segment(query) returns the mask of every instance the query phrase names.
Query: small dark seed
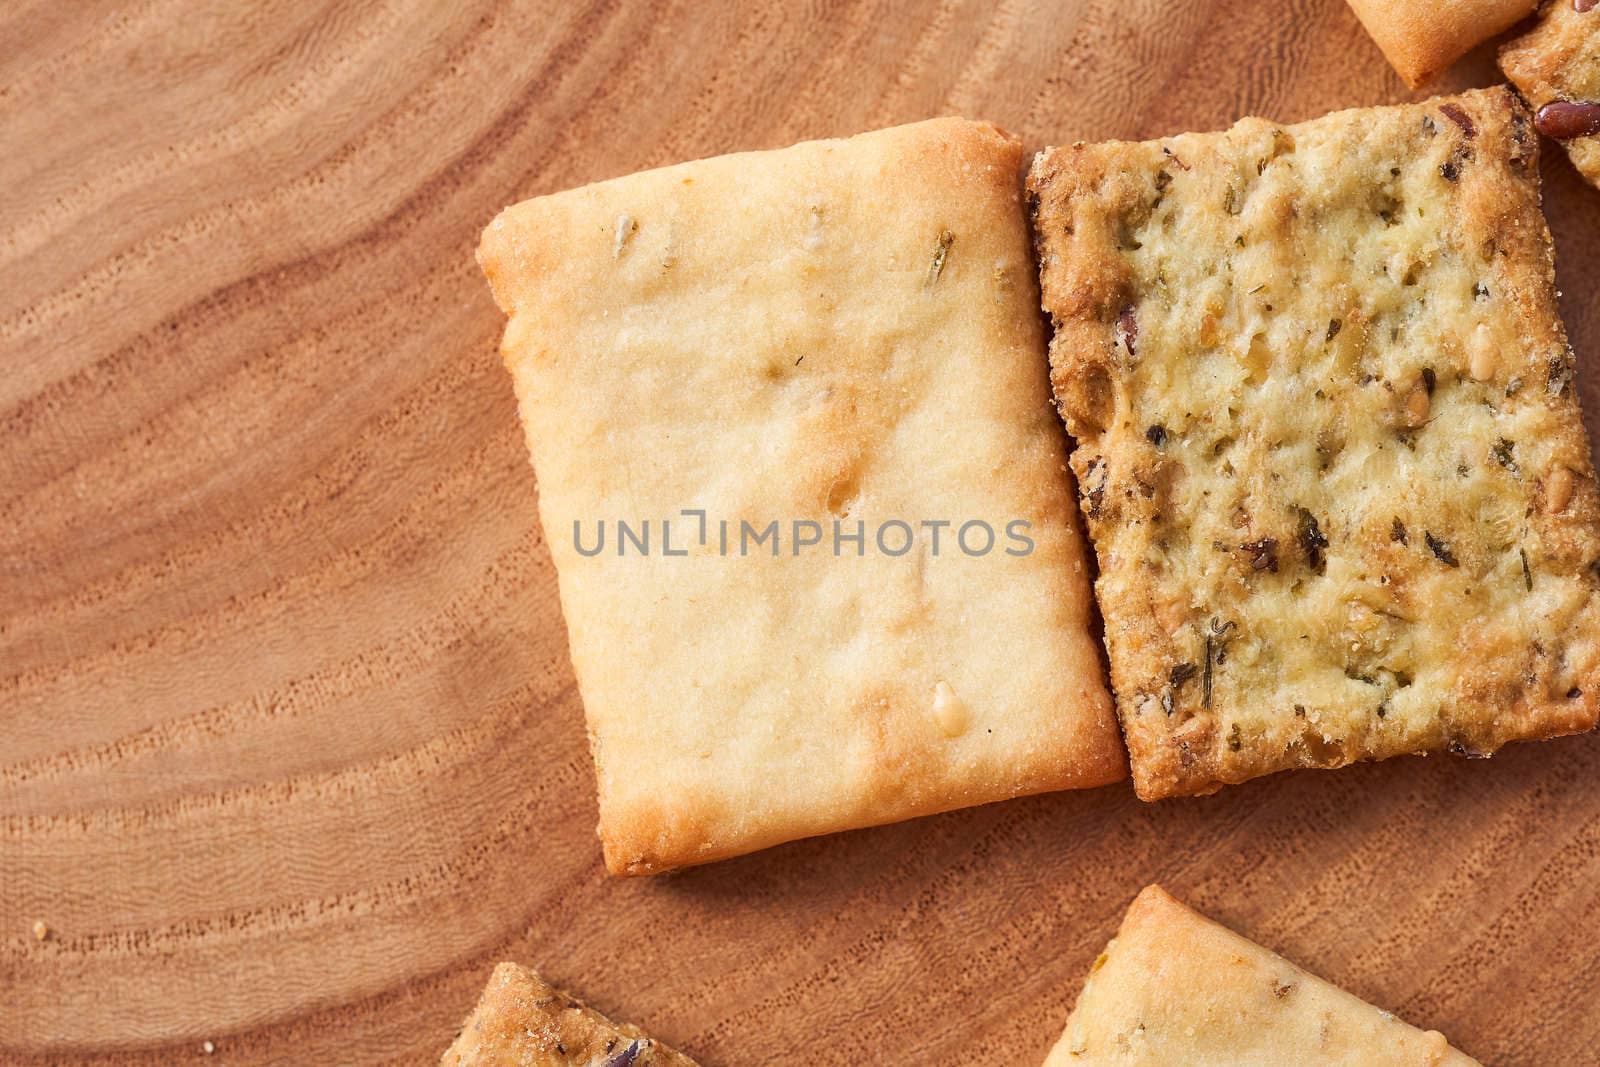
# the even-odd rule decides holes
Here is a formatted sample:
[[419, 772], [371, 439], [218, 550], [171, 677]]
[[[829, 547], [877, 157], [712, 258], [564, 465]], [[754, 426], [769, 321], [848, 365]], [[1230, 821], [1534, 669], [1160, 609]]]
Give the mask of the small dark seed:
[[1526, 589], [1531, 592], [1533, 586], [1533, 580], [1528, 561], [1526, 550], [1519, 550], [1519, 554], [1521, 558], [1521, 563]]
[[1567, 352], [1549, 357], [1547, 364], [1547, 394], [1551, 396], [1559, 396], [1566, 391], [1573, 374], [1572, 365]]
[[1428, 547], [1438, 560], [1452, 567], [1459, 567], [1459, 562], [1446, 542], [1436, 538], [1430, 531], [1425, 531], [1425, 539]]
[[1092, 518], [1099, 518], [1102, 509], [1108, 477], [1105, 461], [1103, 457], [1096, 456], [1090, 460], [1083, 488], [1083, 494], [1088, 503], [1087, 514]]
[[1537, 146], [1536, 138], [1530, 135], [1530, 122], [1521, 109], [1516, 109], [1511, 116], [1511, 134], [1512, 150], [1509, 154], [1510, 162], [1520, 167], [1527, 167], [1536, 156]]
[[1421, 373], [1421, 377], [1428, 395], [1432, 396], [1436, 388], [1437, 380], [1435, 371], [1430, 367], [1424, 367]]
[[1130, 357], [1137, 355], [1136, 347], [1138, 334], [1138, 326], [1133, 306], [1129, 305], [1120, 312], [1117, 322], [1121, 340], [1126, 347]]
[[1576, 699], [1582, 695], [1582, 690], [1578, 687], [1574, 687], [1569, 689], [1566, 695], [1568, 699]]
[[1501, 437], [1492, 449], [1492, 454], [1496, 461], [1503, 467], [1514, 474], [1521, 474], [1513, 455], [1514, 443], [1507, 438]]
[[603, 1067], [629, 1067], [633, 1064], [641, 1049], [641, 1044], [640, 1040], [634, 1040], [627, 1046], [604, 1061]]
[[1535, 125], [1539, 132], [1555, 140], [1568, 140], [1600, 133], [1600, 102], [1553, 101], [1540, 108], [1535, 119]]
[[1174, 688], [1180, 687], [1197, 673], [1197, 668], [1193, 663], [1183, 662], [1173, 666], [1169, 675], [1170, 685]]
[[1297, 508], [1297, 540], [1313, 570], [1320, 574], [1325, 572], [1325, 556], [1323, 550], [1328, 547], [1329, 541], [1320, 529], [1317, 519], [1305, 508]]
[[1455, 161], [1451, 160], [1446, 162], [1440, 166], [1440, 174], [1446, 180], [1453, 183], [1457, 181], [1460, 173], [1459, 168]]
[[1275, 538], [1264, 537], [1254, 541], [1241, 544], [1241, 549], [1249, 554], [1252, 569], [1256, 571], [1266, 570], [1276, 573], [1278, 569], [1278, 542]]
[[1391, 531], [1391, 540], [1404, 545], [1408, 545], [1408, 531], [1399, 517], [1394, 517]]
[[1156, 424], [1149, 427], [1145, 434], [1147, 440], [1153, 445], [1158, 448], [1163, 447], [1167, 440], [1167, 432], [1164, 426]]
[[1471, 138], [1475, 136], [1476, 131], [1475, 126], [1470, 117], [1460, 107], [1453, 103], [1446, 103], [1440, 106], [1441, 112], [1449, 118], [1462, 129], [1466, 137]]

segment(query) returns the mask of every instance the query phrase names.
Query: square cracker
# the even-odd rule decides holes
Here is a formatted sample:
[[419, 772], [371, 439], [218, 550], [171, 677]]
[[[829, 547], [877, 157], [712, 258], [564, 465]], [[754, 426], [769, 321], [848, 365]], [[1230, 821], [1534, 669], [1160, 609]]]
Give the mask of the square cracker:
[[1139, 794], [1146, 799], [1201, 793], [1272, 771], [1444, 749], [1480, 756], [1510, 741], [1590, 730], [1600, 696], [1600, 502], [1573, 384], [1574, 358], [1557, 315], [1550, 240], [1538, 204], [1536, 138], [1524, 106], [1503, 87], [1409, 106], [1347, 111], [1289, 128], [1247, 118], [1226, 132], [1046, 150], [1030, 175], [1045, 306], [1057, 324], [1051, 351], [1055, 395], [1077, 445], [1072, 459], [1100, 564], [1098, 586], [1117, 701]]
[[1413, 90], [1434, 78], [1475, 46], [1509, 28], [1534, 10], [1537, 0], [1348, 0], [1352, 9], [1397, 72]]
[[1600, 4], [1580, 11], [1572, 0], [1549, 0], [1535, 29], [1502, 47], [1499, 58], [1502, 69], [1540, 116], [1537, 125], [1560, 141], [1579, 171], [1592, 183], [1600, 187], [1600, 125], [1595, 134], [1570, 135], [1553, 125], [1553, 110], [1566, 108], [1579, 129], [1587, 129], [1582, 120], [1600, 124]]
[[1449, 1045], [1443, 1034], [1419, 1029], [1317, 977], [1201, 915], [1153, 885], [1141, 892], [1130, 907], [1117, 934], [1093, 965], [1061, 1038], [1046, 1059], [1045, 1067], [1101, 1064], [1202, 1067], [1279, 1067], [1291, 1064], [1414, 1067], [1470, 1067], [1477, 1062]]
[[[991, 125], [947, 119], [770, 152], [733, 155], [657, 170], [525, 202], [508, 209], [486, 229], [478, 256], [509, 322], [502, 345], [539, 480], [541, 516], [555, 562], [597, 770], [604, 855], [613, 873], [644, 873], [725, 857], [789, 840], [1036, 792], [1104, 784], [1127, 773], [1090, 623], [1091, 597], [1060, 427], [1050, 408], [1042, 321], [1021, 199], [1021, 145]], [[575, 523], [591, 551], [600, 520], [653, 524], [654, 552], [613, 539], [598, 556], [577, 551]], [[780, 537], [749, 547], [760, 534], [774, 521]]]
[[476, 1008], [463, 1025], [460, 1035], [442, 1057], [441, 1067], [673, 1067], [695, 1067], [694, 1061], [653, 1039], [631, 1025], [615, 1023], [577, 999], [547, 984], [536, 972], [507, 961], [496, 966]]

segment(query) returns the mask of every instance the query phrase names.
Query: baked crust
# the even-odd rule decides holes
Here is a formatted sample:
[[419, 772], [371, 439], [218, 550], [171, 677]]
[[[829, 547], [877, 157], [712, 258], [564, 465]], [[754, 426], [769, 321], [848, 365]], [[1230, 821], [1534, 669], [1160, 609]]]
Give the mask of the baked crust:
[[[541, 516], [555, 563], [597, 769], [602, 840], [609, 870], [630, 875], [712, 860], [790, 840], [1032, 793], [1105, 784], [1127, 773], [1090, 619], [1090, 588], [1060, 426], [1050, 410], [1044, 337], [1021, 199], [1021, 145], [989, 124], [947, 118], [855, 137], [682, 164], [525, 202], [507, 210], [485, 231], [478, 257], [509, 320], [502, 348], [539, 478]], [[884, 522], [988, 521], [997, 535], [992, 552], [968, 557], [950, 526], [936, 557], [927, 529], [904, 557], [832, 539], [835, 519], [846, 536], [865, 522], [869, 543]], [[577, 552], [573, 524], [592, 542], [598, 519], [669, 520], [680, 558], [653, 555]], [[718, 520], [783, 525], [781, 552], [719, 553]], [[817, 522], [828, 546], [794, 555], [792, 520]], [[682, 508], [706, 511], [711, 543], [700, 545]], [[1032, 553], [1005, 535], [1011, 519], [1031, 522]]]
[[1510, 28], [1533, 11], [1538, 0], [1348, 0], [1352, 9], [1397, 72], [1413, 90], [1433, 79], [1475, 46]]
[[1119, 931], [1093, 965], [1064, 1032], [1046, 1060], [1045, 1067], [1071, 1067], [1100, 1064], [1206, 1067], [1278, 1067], [1288, 1064], [1412, 1067], [1470, 1067], [1477, 1062], [1449, 1045], [1443, 1034], [1419, 1029], [1313, 975], [1197, 913], [1152, 884], [1139, 894], [1128, 910]]
[[633, 1026], [613, 1022], [575, 998], [547, 984], [536, 972], [506, 961], [497, 965], [473, 1013], [467, 1018], [458, 1037], [441, 1059], [442, 1067], [695, 1067], [694, 1061], [656, 1041]]
[[1536, 141], [1527, 111], [1507, 87], [1406, 106], [1348, 111], [1289, 128], [1249, 118], [1225, 132], [1047, 150], [1035, 159], [1029, 182], [1045, 305], [1056, 325], [1051, 357], [1055, 395], [1076, 445], [1072, 460], [1100, 566], [1098, 584], [1115, 692], [1140, 797], [1203, 793], [1273, 771], [1440, 750], [1485, 756], [1507, 742], [1592, 729], [1600, 695], [1598, 494], [1571, 376], [1574, 360], [1556, 311], [1551, 243], [1538, 205]]
[[[1579, 12], [1571, 0], [1550, 0], [1541, 11], [1540, 19], [1533, 30], [1503, 46], [1499, 56], [1501, 68], [1535, 110], [1557, 101], [1600, 102], [1600, 6]], [[1600, 136], [1590, 135], [1560, 141], [1579, 171], [1592, 183], [1600, 187]]]

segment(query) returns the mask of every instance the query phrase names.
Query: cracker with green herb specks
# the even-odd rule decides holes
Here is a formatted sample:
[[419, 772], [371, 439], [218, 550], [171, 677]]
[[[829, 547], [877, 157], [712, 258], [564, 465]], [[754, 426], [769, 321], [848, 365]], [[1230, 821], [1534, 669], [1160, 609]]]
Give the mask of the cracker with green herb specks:
[[536, 972], [507, 961], [496, 966], [479, 1002], [441, 1061], [442, 1067], [695, 1067], [694, 1061], [655, 1040], [631, 1025], [613, 1022], [579, 1000], [547, 984]]
[[1578, 170], [1593, 184], [1600, 186], [1600, 4], [1592, 0], [1548, 0], [1537, 24], [1530, 32], [1501, 47], [1499, 58], [1502, 69], [1536, 111], [1536, 128], [1563, 145]]
[[[555, 564], [597, 770], [601, 837], [611, 871], [634, 875], [731, 856], [788, 840], [1049, 790], [1097, 786], [1127, 773], [1091, 624], [1091, 593], [1061, 428], [1050, 407], [1044, 332], [1022, 204], [1022, 146], [992, 125], [947, 118], [833, 141], [703, 160], [527, 201], [506, 210], [485, 232], [478, 256], [509, 321], [502, 346], [538, 475], [541, 516]], [[649, 539], [652, 549], [619, 538], [621, 520]]]
[[1557, 315], [1550, 240], [1538, 204], [1536, 139], [1526, 108], [1504, 87], [1406, 106], [1347, 111], [1288, 128], [1249, 118], [1225, 132], [1051, 149], [1036, 158], [1029, 181], [1045, 306], [1057, 325], [1051, 353], [1055, 397], [1077, 445], [1071, 457], [1100, 566], [1098, 585], [1116, 696], [1139, 795], [1147, 799], [1203, 793], [1270, 772], [1438, 750], [1485, 756], [1507, 742], [1590, 730], [1600, 696], [1600, 501], [1572, 381], [1574, 358]]
[[1319, 978], [1190, 909], [1157, 886], [1149, 886], [1131, 904], [1118, 933], [1094, 963], [1063, 1034], [1045, 1062], [1045, 1067], [1112, 1065], [1162, 1067], [1282, 1067], [1293, 1064], [1315, 1064], [1327, 1067], [1472, 1067], [1477, 1061], [1452, 1048], [1442, 1034], [1417, 1028]]

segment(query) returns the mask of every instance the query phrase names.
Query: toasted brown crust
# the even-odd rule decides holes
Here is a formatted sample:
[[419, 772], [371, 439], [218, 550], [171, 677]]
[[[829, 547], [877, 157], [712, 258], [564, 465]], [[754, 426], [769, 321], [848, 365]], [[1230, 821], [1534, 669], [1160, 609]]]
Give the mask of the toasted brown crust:
[[1600, 706], [1600, 501], [1571, 378], [1573, 358], [1556, 312], [1551, 245], [1538, 205], [1536, 143], [1525, 107], [1505, 88], [1407, 106], [1348, 111], [1289, 128], [1250, 118], [1222, 133], [1046, 150], [1029, 175], [1044, 305], [1056, 322], [1051, 354], [1054, 394], [1076, 444], [1072, 460], [1100, 566], [1098, 586], [1117, 701], [1139, 794], [1146, 799], [1201, 793], [1273, 771], [1444, 749], [1479, 755], [1512, 741], [1589, 730]]
[[[1535, 110], [1557, 101], [1600, 102], [1600, 6], [1579, 12], [1571, 0], [1547, 0], [1535, 29], [1503, 46], [1499, 56], [1501, 68]], [[1600, 187], [1600, 134], [1560, 141], [1577, 168], [1592, 183]]]
[[1201, 1067], [1268, 1067], [1313, 1063], [1326, 1067], [1471, 1067], [1477, 1062], [1455, 1049], [1437, 1031], [1423, 1031], [1313, 975], [1196, 912], [1153, 885], [1144, 889], [1130, 906], [1119, 931], [1094, 964], [1062, 1036], [1044, 1067], [1133, 1065]]
[[1538, 0], [1348, 0], [1349, 4], [1396, 71], [1413, 90], [1431, 80], [1475, 46], [1508, 29], [1533, 11]]
[[442, 1067], [695, 1067], [694, 1061], [653, 1039], [632, 1025], [615, 1023], [577, 999], [547, 984], [536, 972], [507, 961], [497, 965], [476, 1008], [463, 1025], [461, 1033], [441, 1058]]
[[[485, 232], [478, 256], [509, 322], [502, 347], [539, 477], [540, 511], [555, 564], [596, 763], [603, 848], [611, 872], [638, 875], [735, 855], [785, 841], [1043, 791], [1101, 785], [1127, 773], [1090, 619], [1092, 594], [1060, 425], [1050, 412], [1044, 337], [1022, 203], [1020, 142], [987, 123], [940, 119], [838, 140], [703, 160], [534, 199], [507, 209]], [[936, 555], [927, 528], [903, 557], [879, 549], [874, 532], [887, 524], [991, 522], [997, 542], [980, 558], [962, 550], [951, 524]], [[619, 519], [654, 522], [656, 552], [580, 554], [572, 532]], [[863, 525], [871, 548], [794, 550], [795, 522], [812, 522], [818, 539]], [[782, 554], [737, 547], [743, 522], [782, 524]], [[1032, 551], [1008, 554], [1010, 521], [1031, 522]], [[663, 556], [664, 520], [683, 558]], [[730, 523], [730, 551], [719, 552], [718, 522]]]

